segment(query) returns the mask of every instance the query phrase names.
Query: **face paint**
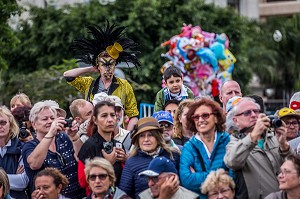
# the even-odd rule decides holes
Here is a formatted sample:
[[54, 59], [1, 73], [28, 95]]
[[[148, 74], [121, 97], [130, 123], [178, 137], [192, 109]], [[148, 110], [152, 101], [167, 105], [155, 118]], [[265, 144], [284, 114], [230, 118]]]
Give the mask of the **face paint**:
[[109, 57], [104, 57], [106, 58], [100, 58], [99, 63], [99, 68], [101, 75], [102, 76], [108, 79], [109, 79], [113, 76], [115, 67], [115, 60]]

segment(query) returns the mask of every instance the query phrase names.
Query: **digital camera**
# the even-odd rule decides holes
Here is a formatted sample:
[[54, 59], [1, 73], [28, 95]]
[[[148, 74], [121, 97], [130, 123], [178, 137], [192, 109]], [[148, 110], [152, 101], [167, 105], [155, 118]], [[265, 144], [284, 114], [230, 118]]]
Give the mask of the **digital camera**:
[[65, 119], [66, 123], [67, 124], [64, 124], [65, 129], [66, 127], [70, 127], [71, 129], [73, 120], [71, 118], [69, 119]]
[[29, 133], [27, 131], [27, 126], [26, 122], [20, 122], [19, 125], [20, 129], [19, 127], [19, 137], [21, 138], [25, 138], [29, 136]]
[[107, 154], [110, 154], [113, 150], [113, 146], [114, 148], [113, 143], [114, 142], [103, 142], [103, 148]]
[[270, 121], [271, 127], [276, 128], [277, 128], [281, 127], [283, 123], [282, 122], [279, 118], [278, 116], [271, 115], [267, 117], [271, 120]]

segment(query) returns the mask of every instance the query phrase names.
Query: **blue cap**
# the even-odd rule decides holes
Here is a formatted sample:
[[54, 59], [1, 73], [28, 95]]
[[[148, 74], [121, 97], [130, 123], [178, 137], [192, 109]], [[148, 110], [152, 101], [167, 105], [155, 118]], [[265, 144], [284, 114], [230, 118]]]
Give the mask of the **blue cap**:
[[171, 113], [167, 111], [160, 111], [156, 112], [151, 116], [154, 117], [159, 123], [164, 121], [169, 123], [174, 124], [173, 121], [173, 119]]
[[169, 173], [173, 173], [177, 174], [177, 170], [175, 167], [174, 163], [170, 160], [162, 156], [161, 156], [154, 158], [150, 163], [147, 169], [147, 170], [144, 171], [138, 174], [141, 175], [153, 177], [158, 176], [162, 173], [165, 172]]

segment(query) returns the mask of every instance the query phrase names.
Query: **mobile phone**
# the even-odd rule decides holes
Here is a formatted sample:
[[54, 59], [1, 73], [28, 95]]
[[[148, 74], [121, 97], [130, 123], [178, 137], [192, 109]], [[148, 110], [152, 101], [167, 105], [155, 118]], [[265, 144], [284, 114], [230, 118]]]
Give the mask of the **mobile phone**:
[[116, 143], [116, 147], [118, 148], [122, 148], [122, 144], [120, 143]]

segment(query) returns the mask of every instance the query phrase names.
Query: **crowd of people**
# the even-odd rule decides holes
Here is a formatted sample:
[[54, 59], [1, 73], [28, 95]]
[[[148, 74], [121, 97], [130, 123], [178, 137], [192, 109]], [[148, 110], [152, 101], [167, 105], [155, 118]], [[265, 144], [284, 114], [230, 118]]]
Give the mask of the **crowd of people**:
[[[164, 199], [194, 198], [209, 199], [264, 199], [299, 199], [300, 187], [300, 139], [299, 135], [300, 109], [300, 92], [295, 93], [291, 100], [289, 107], [280, 107], [273, 116], [266, 116], [262, 98], [254, 95], [243, 97], [239, 83], [233, 80], [226, 81], [220, 88], [219, 103], [208, 96], [194, 96], [190, 89], [184, 85], [180, 69], [171, 66], [164, 71], [165, 88], [159, 91], [154, 101], [155, 111], [151, 116], [139, 118], [137, 104], [133, 90], [127, 81], [114, 76], [115, 65], [121, 61], [130, 62], [138, 67], [140, 63], [132, 53], [136, 44], [122, 34], [124, 28], [109, 24], [103, 29], [97, 26], [90, 26], [89, 30], [94, 39], [77, 39], [72, 47], [77, 54], [78, 59], [92, 65], [91, 67], [71, 69], [63, 74], [67, 82], [86, 95], [84, 99], [75, 99], [69, 107], [72, 118], [67, 117], [67, 112], [61, 108], [57, 102], [49, 99], [32, 103], [26, 94], [20, 93], [12, 97], [10, 107], [0, 106], [0, 199], [25, 199], [29, 198], [38, 199], [46, 198], [51, 199], [123, 199], [134, 198], [149, 199], [153, 198]], [[81, 75], [90, 72], [97, 72], [101, 75], [95, 80]], [[125, 117], [129, 117], [129, 123], [125, 122]]]

